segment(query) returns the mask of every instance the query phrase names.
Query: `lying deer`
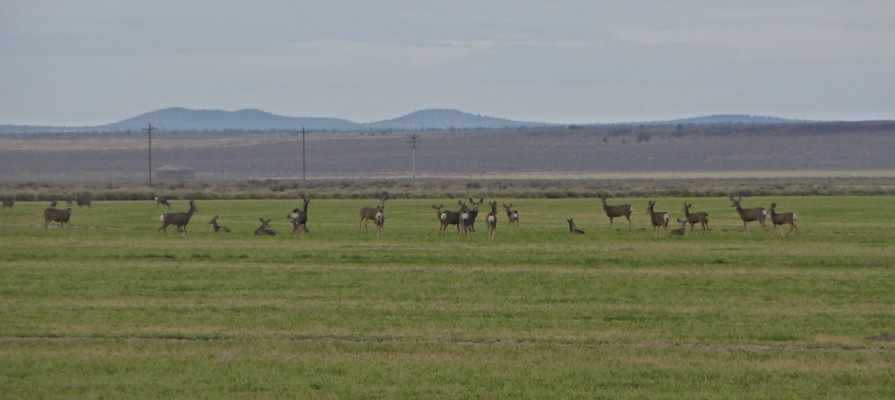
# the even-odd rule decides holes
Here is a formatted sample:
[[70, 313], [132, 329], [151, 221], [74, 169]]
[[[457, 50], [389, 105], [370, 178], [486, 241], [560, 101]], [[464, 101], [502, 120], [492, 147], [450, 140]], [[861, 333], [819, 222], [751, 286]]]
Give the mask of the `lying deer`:
[[258, 218], [261, 222], [261, 226], [254, 231], [254, 236], [276, 236], [276, 232], [272, 229], [270, 223], [271, 219], [263, 220], [263, 218]]
[[681, 228], [673, 230], [672, 230], [668, 233], [672, 236], [684, 236], [686, 231], [686, 224], [689, 222], [686, 220], [682, 220], [678, 218], [677, 222], [681, 224]]
[[214, 232], [219, 233], [229, 233], [230, 231], [226, 226], [222, 226], [218, 225], [217, 220], [219, 218], [217, 214], [214, 217], [208, 224], [213, 226]]
[[517, 210], [510, 210], [514, 203], [510, 203], [510, 205], [502, 204], [505, 209], [508, 220], [511, 228], [518, 228], [519, 218], [519, 214]]
[[605, 213], [610, 219], [610, 227], [609, 229], [611, 232], [614, 218], [619, 217], [624, 217], [628, 220], [629, 224], [629, 231], [631, 231], [631, 221], [630, 217], [633, 212], [633, 208], [631, 205], [627, 204], [612, 206], [607, 205], [606, 198], [605, 196], [601, 196], [602, 207]]
[[650, 215], [652, 224], [654, 228], [655, 238], [658, 239], [658, 232], [657, 230], [659, 226], [663, 227], [665, 231], [665, 238], [667, 239], [669, 235], [668, 230], [668, 225], [669, 217], [668, 213], [664, 212], [655, 212], [654, 209], [655, 202], [649, 201], [648, 207], [646, 213]]
[[369, 220], [373, 220], [375, 218], [380, 207], [384, 210], [385, 203], [389, 198], [388, 196], [384, 196], [378, 200], [380, 200], [379, 206], [375, 208], [369, 207], [362, 207], [360, 211], [360, 223], [358, 229], [358, 233], [362, 224], [363, 224], [365, 233], [367, 232], [367, 224]]
[[43, 215], [45, 222], [44, 227], [45, 233], [48, 233], [48, 223], [53, 222], [59, 223], [63, 232], [65, 232], [65, 226], [69, 221], [71, 216], [72, 208], [72, 202], [70, 199], [67, 203], [67, 210], [59, 210], [52, 207], [48, 208], [44, 210]]
[[704, 212], [690, 213], [690, 207], [692, 207], [692, 203], [688, 205], [685, 201], [684, 204], [684, 208], [680, 211], [685, 213], [685, 219], [691, 226], [691, 230], [693, 230], [695, 223], [700, 223], [703, 229], [703, 234], [708, 233], [708, 223], [709, 221], [708, 214]]
[[749, 209], [743, 209], [740, 203], [743, 197], [739, 195], [739, 199], [735, 199], [731, 196], [728, 196], [732, 202], [732, 207], [735, 207], [743, 222], [745, 231], [744, 235], [752, 237], [749, 227], [749, 222], [757, 221], [762, 225], [763, 234], [766, 234], [766, 227], [765, 222], [767, 211], [760, 207]]
[[569, 234], [579, 235], [581, 234], [585, 234], [585, 232], [581, 230], [576, 228], [574, 223], [572, 219], [566, 219], [569, 224]]
[[489, 237], [492, 241], [494, 239], [497, 223], [497, 202], [488, 202], [492, 209], [490, 213], [486, 217], [486, 224], [488, 232]]
[[438, 233], [442, 235], [442, 236], [446, 236], [446, 229], [451, 225], [456, 225], [459, 233], [460, 214], [458, 212], [446, 211], [442, 212], [443, 204], [438, 206], [433, 205], [432, 207], [436, 210], [436, 213], [439, 220], [440, 226]]
[[775, 209], [776, 203], [772, 203], [769, 212], [772, 222], [775, 233], [776, 231], [777, 225], [781, 225], [788, 224], [791, 226], [790, 230], [784, 235], [781, 229], [781, 236], [786, 237], [791, 233], [794, 228], [798, 236], [799, 232], [798, 228], [794, 223], [797, 219], [797, 215], [793, 213], [786, 213], [776, 214]]
[[193, 215], [197, 210], [194, 201], [189, 199], [190, 208], [188, 212], [172, 213], [161, 214], [160, 219], [163, 225], [157, 230], [156, 237], [160, 231], [164, 230], [167, 236], [167, 226], [173, 225], [182, 230], [182, 236], [185, 240], [186, 231], [186, 227]]

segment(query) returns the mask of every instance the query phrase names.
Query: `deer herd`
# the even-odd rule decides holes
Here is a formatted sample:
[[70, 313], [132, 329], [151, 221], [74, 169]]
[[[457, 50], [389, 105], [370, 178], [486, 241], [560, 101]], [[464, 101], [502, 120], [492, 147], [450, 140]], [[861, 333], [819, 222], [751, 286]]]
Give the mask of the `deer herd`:
[[[485, 200], [469, 198], [469, 202], [458, 201], [459, 211], [444, 210], [444, 204], [433, 205], [439, 225], [438, 235], [446, 237], [449, 229], [455, 230], [460, 237], [468, 237], [476, 233], [475, 224]], [[691, 232], [695, 232], [695, 225], [700, 224], [702, 235], [709, 234], [709, 215], [705, 212], [691, 212], [692, 203], [683, 202], [683, 219], [675, 218], [681, 228], [669, 230], [670, 213], [662, 211], [655, 211], [656, 201], [648, 201], [646, 212], [649, 216], [655, 239], [659, 239], [659, 229], [663, 229], [664, 237], [686, 235], [688, 223]], [[767, 233], [766, 220], [769, 215], [775, 232], [779, 225], [790, 225], [787, 232], [780, 231], [782, 237], [787, 237], [794, 230], [799, 235], [796, 214], [790, 212], [778, 214], [775, 209], [777, 203], [772, 203], [768, 211], [761, 207], [745, 209], [741, 207], [742, 197], [729, 196], [731, 204], [743, 222], [744, 236], [751, 236], [750, 222], [757, 222], [761, 225], [763, 234]], [[84, 199], [79, 197], [76, 201], [67, 200], [67, 209], [56, 209], [57, 201], [51, 201], [50, 206], [43, 211], [45, 234], [50, 223], [57, 223], [64, 233], [71, 218], [73, 202], [91, 207], [90, 198]], [[194, 200], [189, 200], [189, 210], [185, 212], [171, 212], [162, 214], [159, 218], [162, 224], [157, 230], [155, 236], [162, 232], [167, 236], [167, 228], [172, 225], [185, 239], [188, 225], [197, 208]], [[358, 233], [363, 226], [364, 233], [368, 233], [368, 222], [373, 221], [377, 238], [382, 237], [385, 218], [385, 207], [389, 196], [383, 196], [376, 207], [361, 207]], [[302, 208], [295, 208], [287, 217], [292, 226], [292, 236], [300, 237], [310, 232], [307, 227], [310, 198], [302, 197]], [[629, 204], [609, 205], [606, 197], [600, 197], [603, 211], [609, 219], [609, 230], [612, 231], [615, 217], [624, 217], [628, 222], [628, 232], [632, 229], [631, 216], [635, 208]], [[498, 219], [498, 202], [487, 202], [491, 210], [484, 217], [488, 238], [494, 240]], [[519, 212], [513, 208], [513, 203], [503, 204], [510, 231], [519, 229]], [[259, 218], [261, 225], [253, 231], [255, 236], [275, 236], [276, 232], [271, 227], [271, 219]], [[217, 223], [219, 216], [215, 215], [208, 223], [215, 233], [229, 233], [230, 229]], [[586, 232], [577, 228], [573, 220], [568, 218], [569, 234], [582, 235]], [[170, 209], [171, 205], [166, 197], [155, 197], [156, 207], [163, 205]], [[2, 198], [2, 209], [12, 208], [15, 203], [15, 198]]]

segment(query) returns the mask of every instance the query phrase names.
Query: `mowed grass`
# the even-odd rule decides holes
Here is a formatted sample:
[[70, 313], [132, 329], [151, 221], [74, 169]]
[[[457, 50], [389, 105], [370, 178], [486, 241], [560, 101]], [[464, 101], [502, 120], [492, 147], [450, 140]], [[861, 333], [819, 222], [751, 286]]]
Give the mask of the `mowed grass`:
[[[496, 240], [486, 238], [483, 210], [473, 237], [439, 236], [433, 203], [457, 210], [456, 200], [389, 200], [384, 235], [377, 240], [371, 221], [369, 233], [358, 232], [358, 209], [377, 200], [312, 200], [307, 235], [293, 238], [286, 216], [300, 201], [199, 201], [185, 241], [173, 230], [155, 237], [161, 211], [151, 202], [96, 202], [92, 209], [75, 209], [67, 234], [55, 226], [45, 235], [41, 213], [47, 204], [20, 202], [0, 215], [0, 398], [656, 398], [895, 398], [895, 234], [890, 197], [746, 197], [743, 207], [778, 205], [778, 211], [796, 211], [801, 235], [784, 238], [753, 223], [751, 237], [744, 236], [742, 224], [727, 198], [657, 199], [656, 209], [680, 217], [683, 200], [710, 214], [711, 234], [655, 239], [645, 211], [647, 199], [610, 199], [609, 204], [629, 203], [635, 207], [632, 232], [624, 219], [616, 220], [613, 231], [595, 199], [533, 200], [495, 199], [520, 210], [520, 229], [511, 231], [501, 207]], [[272, 218], [277, 237], [253, 237], [259, 218]], [[233, 233], [215, 234], [207, 223], [215, 214]], [[569, 236], [566, 218], [573, 218], [586, 235]], [[186, 211], [186, 201], [173, 202], [173, 211]]]

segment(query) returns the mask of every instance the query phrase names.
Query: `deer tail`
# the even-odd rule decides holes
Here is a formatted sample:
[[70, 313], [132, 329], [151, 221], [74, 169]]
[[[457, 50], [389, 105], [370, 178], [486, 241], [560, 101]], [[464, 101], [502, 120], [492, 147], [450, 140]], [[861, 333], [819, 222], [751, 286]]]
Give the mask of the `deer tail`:
[[669, 222], [670, 218], [671, 217], [667, 214], [664, 215], [665, 223], [667, 224]]
[[793, 215], [793, 219], [794, 221], [797, 220], [797, 214], [794, 213]]
[[160, 215], [160, 221], [163, 222], [164, 222], [164, 215]]

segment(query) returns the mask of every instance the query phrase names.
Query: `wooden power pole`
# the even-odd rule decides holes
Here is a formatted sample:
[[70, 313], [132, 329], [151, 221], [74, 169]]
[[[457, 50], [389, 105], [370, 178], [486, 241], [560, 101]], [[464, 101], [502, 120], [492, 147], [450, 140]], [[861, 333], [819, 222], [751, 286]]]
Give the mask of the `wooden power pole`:
[[152, 171], [151, 140], [151, 136], [153, 128], [150, 123], [148, 128], [141, 129], [148, 132], [148, 167], [149, 187], [152, 188]]
[[306, 182], [306, 153], [305, 138], [306, 132], [305, 134], [305, 129], [303, 126], [302, 131], [302, 168], [303, 182]]
[[412, 146], [412, 179], [415, 180], [415, 152], [417, 145], [420, 141], [420, 136], [415, 133], [410, 135], [409, 140]]

